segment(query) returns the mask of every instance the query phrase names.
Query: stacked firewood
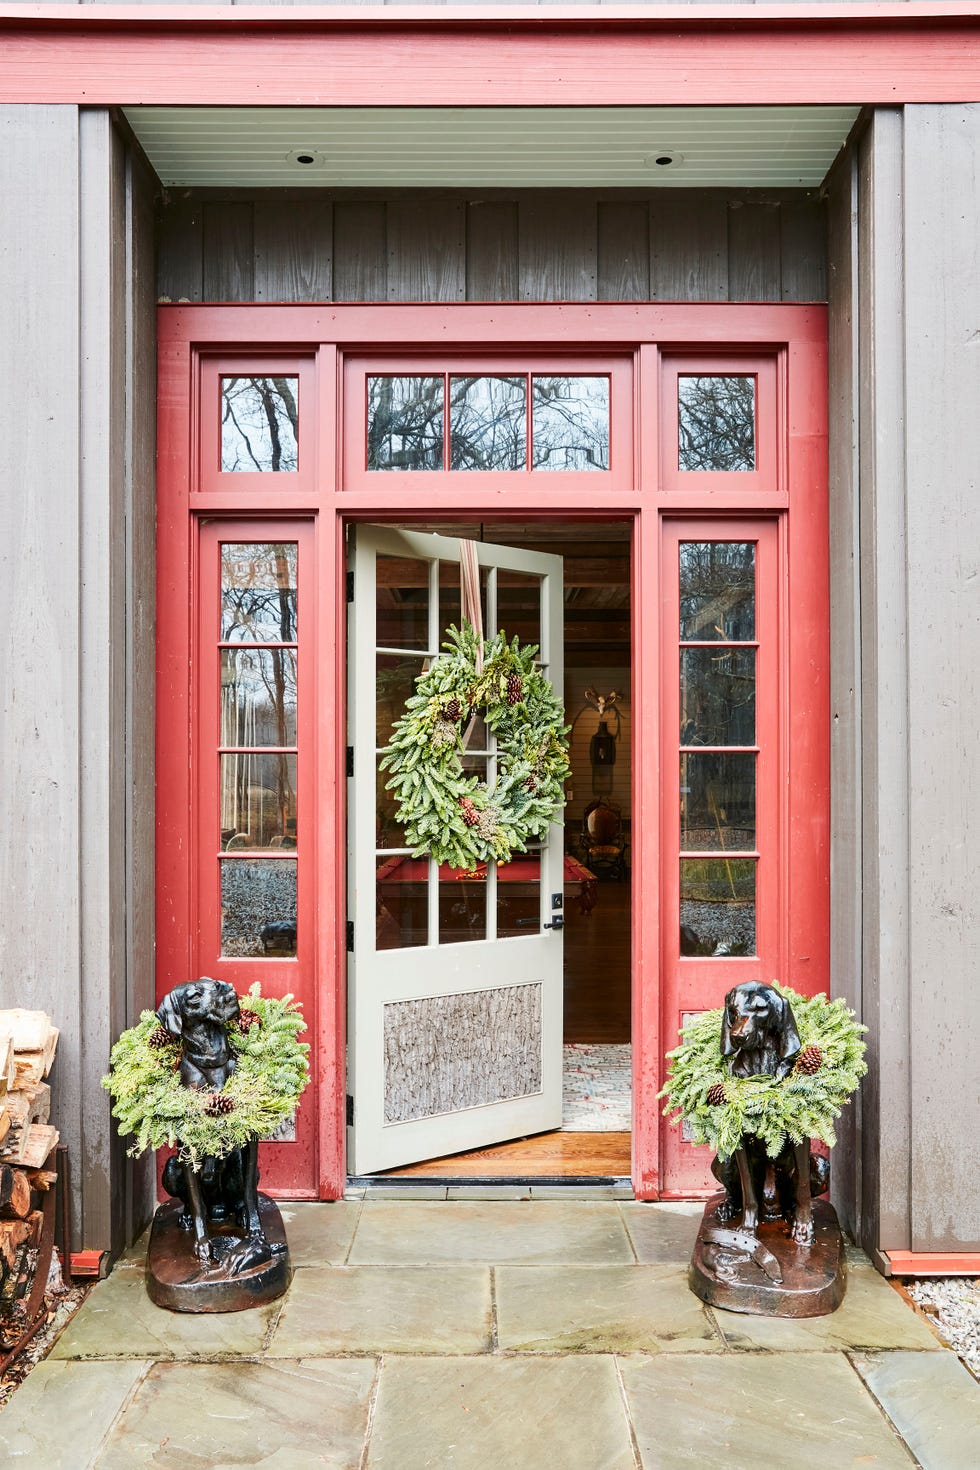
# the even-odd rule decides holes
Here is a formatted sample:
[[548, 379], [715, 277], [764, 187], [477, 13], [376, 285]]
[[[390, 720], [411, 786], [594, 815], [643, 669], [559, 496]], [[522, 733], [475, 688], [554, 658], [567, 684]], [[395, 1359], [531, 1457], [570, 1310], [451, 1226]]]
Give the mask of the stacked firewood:
[[42, 1220], [41, 1197], [55, 1185], [57, 1175], [43, 1166], [60, 1138], [56, 1129], [50, 1126], [51, 1089], [45, 1080], [53, 1062], [59, 1033], [45, 1013], [18, 1009], [0, 1011], [0, 1315], [22, 1295], [30, 1268], [41, 1242]]

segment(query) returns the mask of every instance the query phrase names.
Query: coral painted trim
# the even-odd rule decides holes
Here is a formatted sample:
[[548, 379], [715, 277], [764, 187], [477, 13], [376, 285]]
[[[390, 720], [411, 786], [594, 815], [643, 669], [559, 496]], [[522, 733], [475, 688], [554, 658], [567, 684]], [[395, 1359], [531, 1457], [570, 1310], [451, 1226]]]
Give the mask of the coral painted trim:
[[898, 1276], [930, 1276], [953, 1275], [975, 1276], [980, 1275], [980, 1251], [957, 1253], [898, 1251], [882, 1252], [889, 1264], [892, 1274]]

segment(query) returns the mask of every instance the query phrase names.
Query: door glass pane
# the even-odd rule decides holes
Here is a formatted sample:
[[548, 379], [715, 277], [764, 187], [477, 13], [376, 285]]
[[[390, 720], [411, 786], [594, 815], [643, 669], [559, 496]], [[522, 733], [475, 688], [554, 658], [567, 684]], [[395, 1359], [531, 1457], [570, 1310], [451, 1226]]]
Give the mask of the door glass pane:
[[485, 940], [486, 936], [486, 871], [457, 870], [443, 864], [439, 871], [439, 943], [443, 944]]
[[368, 376], [367, 455], [367, 470], [411, 471], [443, 469], [444, 406], [444, 381], [442, 376]]
[[429, 562], [418, 559], [378, 555], [376, 563], [377, 645], [383, 647], [426, 650], [429, 646]]
[[451, 375], [450, 381], [450, 470], [523, 470], [526, 466], [526, 381], [524, 377], [475, 377]]
[[296, 793], [296, 755], [249, 752], [220, 756], [221, 825], [222, 847], [228, 851], [255, 849], [295, 849], [297, 808]]
[[227, 543], [222, 545], [222, 589], [221, 640], [228, 642], [294, 642], [297, 637], [297, 545], [293, 543], [261, 543]]
[[287, 859], [264, 859], [256, 861], [230, 858], [221, 861], [221, 954], [236, 957], [296, 954], [297, 892], [296, 861]]
[[376, 735], [378, 748], [385, 746], [390, 739], [394, 725], [405, 712], [405, 701], [414, 693], [415, 681], [428, 662], [421, 658], [403, 657], [396, 654], [378, 654], [376, 661]]
[[541, 579], [532, 575], [501, 570], [497, 573], [497, 628], [505, 631], [509, 640], [517, 636], [522, 644], [541, 645]]
[[711, 859], [682, 859], [680, 863], [680, 951], [683, 956], [754, 955], [756, 950], [756, 864], [754, 860], [715, 858]]
[[[452, 625], [459, 626], [461, 617], [460, 566], [458, 562], [440, 562], [439, 575], [439, 610], [440, 648], [444, 637], [445, 630]], [[487, 568], [483, 565], [479, 569], [480, 582], [481, 608], [485, 632], [493, 632], [488, 628], [487, 589]]]
[[680, 743], [685, 746], [708, 745], [752, 745], [755, 741], [755, 649], [711, 647], [681, 648], [680, 661], [680, 704], [681, 718]]
[[376, 874], [376, 947], [379, 951], [427, 945], [428, 935], [428, 860], [395, 855], [378, 863]]
[[393, 792], [386, 789], [386, 784], [391, 778], [389, 773], [378, 768], [376, 779], [376, 813], [375, 844], [378, 849], [397, 848], [404, 848], [408, 846], [404, 829], [397, 819], [396, 813], [399, 804]]
[[296, 651], [291, 648], [256, 649], [236, 648], [221, 650], [221, 728], [220, 743], [225, 746], [287, 746], [296, 744], [297, 687], [296, 682]]
[[609, 424], [610, 382], [606, 376], [535, 376], [532, 380], [533, 415], [533, 468], [537, 470], [573, 471], [609, 470]]
[[754, 754], [704, 754], [681, 755], [680, 764], [681, 810], [681, 847], [687, 850], [752, 850], [755, 846], [755, 780], [756, 758]]
[[680, 635], [682, 639], [697, 641], [752, 641], [755, 636], [755, 545], [751, 542], [681, 542], [679, 550], [680, 589]]
[[755, 469], [756, 456], [755, 441], [755, 378], [751, 375], [685, 376], [678, 377], [678, 468], [683, 471], [750, 471]]
[[539, 851], [516, 855], [511, 862], [497, 868], [497, 937], [533, 936], [540, 931], [540, 876], [541, 860]]
[[294, 376], [274, 377], [250, 377], [221, 377], [221, 471], [226, 472], [288, 472], [297, 470], [298, 412], [298, 378]]

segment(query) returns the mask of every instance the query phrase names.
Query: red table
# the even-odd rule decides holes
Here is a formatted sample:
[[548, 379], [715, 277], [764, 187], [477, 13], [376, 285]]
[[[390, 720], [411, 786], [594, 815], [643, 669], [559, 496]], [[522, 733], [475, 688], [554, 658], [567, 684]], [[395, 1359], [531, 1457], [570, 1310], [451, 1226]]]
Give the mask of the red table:
[[[565, 884], [579, 884], [577, 899], [580, 912], [585, 916], [591, 912], [597, 900], [598, 880], [595, 874], [571, 855], [565, 855], [563, 862]], [[428, 859], [414, 858], [401, 854], [394, 854], [381, 863], [376, 872], [376, 881], [402, 882], [423, 881], [428, 875]], [[497, 866], [498, 883], [516, 882], [532, 882], [538, 880], [539, 868], [535, 859], [522, 854], [507, 864]], [[456, 869], [446, 863], [439, 866], [439, 882], [455, 881], [466, 882], [486, 881], [487, 864], [479, 864], [474, 870]]]

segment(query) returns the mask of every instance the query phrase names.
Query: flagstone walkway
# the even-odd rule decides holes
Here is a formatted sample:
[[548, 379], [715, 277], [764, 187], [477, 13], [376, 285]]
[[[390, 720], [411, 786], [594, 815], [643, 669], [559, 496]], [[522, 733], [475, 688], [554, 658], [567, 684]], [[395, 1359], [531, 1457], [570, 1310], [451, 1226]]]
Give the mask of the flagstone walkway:
[[700, 1208], [599, 1198], [572, 1200], [476, 1198], [460, 1200], [376, 1199], [284, 1206], [295, 1274], [285, 1299], [239, 1315], [179, 1316], [155, 1308], [145, 1295], [139, 1251], [134, 1251], [91, 1294], [45, 1361], [33, 1371], [0, 1416], [0, 1462], [57, 1470], [225, 1470], [246, 1466], [277, 1470], [668, 1470], [807, 1470], [858, 1470], [975, 1470], [980, 1462], [980, 1385], [860, 1254], [852, 1251], [847, 1297], [833, 1316], [794, 1323], [708, 1310], [686, 1289], [686, 1269]]

